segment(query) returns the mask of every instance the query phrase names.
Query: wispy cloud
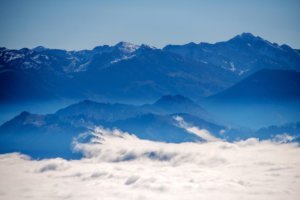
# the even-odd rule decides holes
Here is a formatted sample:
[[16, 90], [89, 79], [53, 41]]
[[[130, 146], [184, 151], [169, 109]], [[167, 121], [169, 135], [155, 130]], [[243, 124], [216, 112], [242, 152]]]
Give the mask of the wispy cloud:
[[204, 129], [199, 129], [198, 127], [194, 126], [191, 125], [186, 122], [183, 118], [179, 116], [175, 116], [174, 118], [177, 122], [178, 123], [177, 125], [182, 128], [186, 130], [188, 132], [196, 135], [204, 140], [208, 142], [220, 141], [220, 139], [212, 135], [208, 130]]

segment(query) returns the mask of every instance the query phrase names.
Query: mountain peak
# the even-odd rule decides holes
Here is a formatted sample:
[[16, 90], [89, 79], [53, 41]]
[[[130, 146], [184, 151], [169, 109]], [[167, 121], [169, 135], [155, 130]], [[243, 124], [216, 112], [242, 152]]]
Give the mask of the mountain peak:
[[268, 46], [274, 48], [278, 48], [278, 45], [274, 43], [269, 42], [269, 41], [264, 39], [259, 36], [254, 36], [253, 34], [249, 33], [244, 33], [240, 34], [227, 41], [227, 43], [234, 45], [241, 46], [239, 45], [245, 46], [257, 48], [260, 48]]
[[32, 114], [31, 113], [27, 111], [24, 111], [20, 113], [19, 116], [19, 117], [23, 118], [28, 116]]
[[47, 48], [43, 46], [38, 46], [32, 49], [32, 50], [36, 52], [41, 52], [47, 50]]
[[258, 36], [255, 36], [251, 33], [245, 32], [243, 33], [242, 33], [236, 36], [229, 40], [230, 41], [245, 41], [250, 42], [260, 40], [264, 40]]
[[122, 41], [118, 43], [114, 46], [118, 49], [125, 53], [131, 53], [135, 51], [139, 48], [141, 47], [138, 45], [137, 45], [127, 42]]
[[246, 32], [244, 32], [239, 35], [239, 36], [243, 38], [254, 38], [257, 37], [252, 34], [253, 33]]

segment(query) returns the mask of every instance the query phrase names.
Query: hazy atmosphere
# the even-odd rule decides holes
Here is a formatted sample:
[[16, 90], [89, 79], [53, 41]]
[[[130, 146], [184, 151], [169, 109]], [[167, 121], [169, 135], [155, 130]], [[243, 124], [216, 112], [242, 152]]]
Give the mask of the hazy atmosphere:
[[196, 199], [219, 200], [298, 200], [300, 195], [300, 45], [300, 0], [192, 0], [188, 1], [170, 0], [110, 0], [0, 0], [0, 198], [5, 200], [116, 199], [138, 200], [165, 199], [191, 200]]

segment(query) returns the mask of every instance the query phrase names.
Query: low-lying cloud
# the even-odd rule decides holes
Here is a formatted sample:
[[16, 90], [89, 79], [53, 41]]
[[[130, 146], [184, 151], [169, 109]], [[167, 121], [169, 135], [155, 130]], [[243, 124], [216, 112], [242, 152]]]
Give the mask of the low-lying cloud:
[[300, 149], [297, 144], [282, 144], [270, 141], [260, 141], [254, 138], [233, 143], [218, 140], [213, 142], [197, 143], [185, 143], [177, 144], [147, 141], [139, 139], [133, 135], [117, 130], [98, 128], [92, 132], [93, 136], [89, 143], [74, 142], [75, 150], [83, 152], [86, 157], [80, 160], [49, 159], [41, 160], [32, 160], [26, 156], [17, 153], [0, 155], [0, 199], [76, 199], [191, 199], [222, 199], [226, 200], [243, 199], [267, 200], [286, 199], [298, 199], [300, 195]]

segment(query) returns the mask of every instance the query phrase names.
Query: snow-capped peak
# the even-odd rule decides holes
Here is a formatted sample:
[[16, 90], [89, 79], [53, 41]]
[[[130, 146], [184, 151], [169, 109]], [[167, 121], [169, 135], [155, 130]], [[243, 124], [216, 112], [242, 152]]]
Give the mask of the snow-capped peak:
[[36, 52], [40, 52], [48, 49], [43, 46], [38, 46], [32, 49], [32, 50]]
[[123, 52], [126, 53], [131, 53], [137, 50], [137, 49], [141, 46], [137, 45], [127, 42], [120, 42], [114, 46]]
[[244, 38], [253, 38], [257, 37], [252, 34], [253, 33], [243, 32], [245, 33], [241, 33], [241, 34], [237, 36]]

